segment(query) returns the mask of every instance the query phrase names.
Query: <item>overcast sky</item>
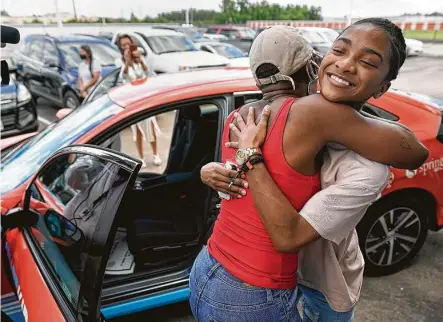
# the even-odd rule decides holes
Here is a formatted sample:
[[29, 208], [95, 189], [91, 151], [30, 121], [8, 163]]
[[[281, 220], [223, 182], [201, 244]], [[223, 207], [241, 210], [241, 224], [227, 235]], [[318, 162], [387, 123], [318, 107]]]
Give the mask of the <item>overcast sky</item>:
[[[411, 13], [421, 12], [426, 13], [437, 11], [443, 12], [443, 3], [439, 0], [298, 0], [269, 0], [270, 3], [278, 3], [282, 5], [291, 4], [304, 4], [322, 6], [322, 13], [324, 17], [341, 17], [349, 13], [351, 1], [353, 5], [352, 15], [358, 17], [379, 16], [392, 16], [402, 14], [406, 12]], [[186, 9], [186, 5], [193, 8], [218, 10], [221, 0], [165, 0], [161, 1], [151, 0], [74, 0], [75, 2], [78, 15], [115, 17], [122, 16], [128, 17], [132, 11], [137, 16], [155, 16], [159, 13], [174, 10]], [[16, 16], [21, 15], [43, 14], [51, 12], [55, 12], [55, 0], [2, 0], [2, 8], [9, 12], [9, 14]], [[60, 11], [67, 12], [73, 12], [72, 0], [57, 0], [58, 2]]]

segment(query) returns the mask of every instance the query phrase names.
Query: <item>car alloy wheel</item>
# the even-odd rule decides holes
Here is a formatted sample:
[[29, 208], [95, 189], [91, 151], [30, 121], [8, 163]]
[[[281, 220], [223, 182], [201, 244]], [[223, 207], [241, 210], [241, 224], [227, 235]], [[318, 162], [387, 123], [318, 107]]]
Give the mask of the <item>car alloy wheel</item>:
[[367, 235], [365, 242], [365, 248], [366, 258], [378, 266], [389, 266], [398, 262], [410, 253], [417, 241], [419, 237], [421, 229], [421, 223], [417, 213], [411, 209], [403, 207], [399, 207], [390, 210], [382, 215], [374, 222]]

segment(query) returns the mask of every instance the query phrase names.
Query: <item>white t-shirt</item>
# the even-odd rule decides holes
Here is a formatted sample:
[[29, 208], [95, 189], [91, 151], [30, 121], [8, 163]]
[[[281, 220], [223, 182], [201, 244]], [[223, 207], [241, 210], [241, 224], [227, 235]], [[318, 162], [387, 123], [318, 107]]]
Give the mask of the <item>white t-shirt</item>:
[[[79, 79], [81, 79], [83, 83], [83, 85], [86, 85], [92, 78], [91, 72], [92, 69], [92, 73], [99, 72], [101, 73], [101, 66], [100, 62], [93, 58], [92, 65], [91, 71], [89, 66], [85, 61], [80, 62], [79, 67], [78, 66]], [[91, 87], [87, 90], [89, 91], [92, 87]]]
[[390, 175], [390, 167], [364, 158], [356, 153], [337, 144], [328, 144], [328, 151], [324, 157], [324, 163], [321, 170], [321, 182], [322, 190], [316, 194], [308, 201], [300, 212], [301, 216], [320, 234], [321, 238], [303, 247], [299, 253], [299, 266], [298, 271], [299, 283], [322, 292], [330, 306], [337, 312], [348, 312], [359, 299], [363, 279], [364, 261], [359, 245], [355, 228], [357, 224], [363, 217], [370, 205], [377, 200], [389, 181]]

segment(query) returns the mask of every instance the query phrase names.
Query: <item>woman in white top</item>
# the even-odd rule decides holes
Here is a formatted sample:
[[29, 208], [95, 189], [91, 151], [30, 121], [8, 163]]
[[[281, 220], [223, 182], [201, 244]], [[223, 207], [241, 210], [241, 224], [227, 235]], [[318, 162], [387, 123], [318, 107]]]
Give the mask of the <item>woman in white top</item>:
[[[144, 78], [153, 75], [146, 64], [140, 52], [134, 44], [132, 38], [128, 35], [121, 35], [118, 42], [122, 55], [122, 61], [120, 62], [121, 68], [120, 76], [124, 84], [125, 83], [130, 82], [134, 80]], [[145, 168], [146, 164], [144, 159], [143, 146], [142, 140], [149, 141], [153, 151], [153, 161], [154, 165], [159, 166], [161, 165], [162, 161], [158, 153], [157, 138], [161, 133], [161, 131], [156, 120], [155, 115], [131, 127], [134, 142], [135, 141], [137, 150]]]
[[99, 61], [93, 59], [92, 49], [88, 46], [84, 45], [80, 47], [79, 55], [83, 61], [79, 64], [78, 71], [78, 76], [79, 88], [81, 92], [82, 97], [85, 98], [90, 91], [100, 78], [101, 70], [101, 66]]

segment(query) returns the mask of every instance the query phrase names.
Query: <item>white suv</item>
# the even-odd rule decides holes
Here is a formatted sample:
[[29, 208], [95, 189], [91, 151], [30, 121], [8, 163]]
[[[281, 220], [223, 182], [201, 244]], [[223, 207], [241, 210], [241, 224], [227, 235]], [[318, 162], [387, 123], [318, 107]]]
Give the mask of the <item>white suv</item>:
[[165, 73], [204, 68], [219, 67], [223, 67], [229, 65], [229, 60], [222, 56], [202, 51], [200, 51], [190, 39], [182, 33], [174, 31], [168, 30], [148, 28], [144, 28], [139, 31], [126, 32], [122, 31], [114, 34], [112, 42], [116, 44], [118, 39], [121, 34], [125, 34], [129, 35], [145, 57], [148, 65], [155, 73]]

